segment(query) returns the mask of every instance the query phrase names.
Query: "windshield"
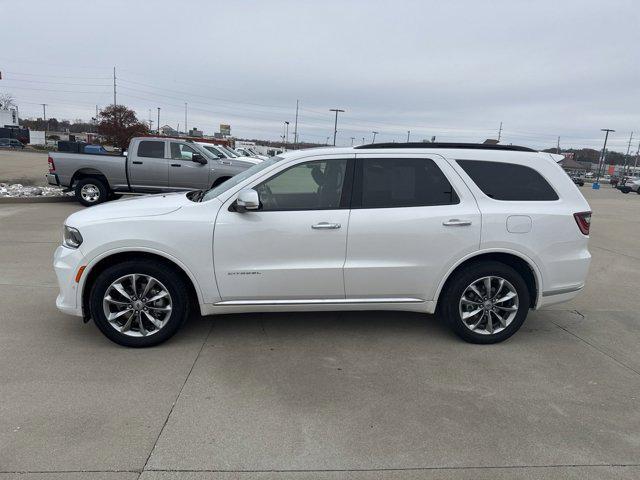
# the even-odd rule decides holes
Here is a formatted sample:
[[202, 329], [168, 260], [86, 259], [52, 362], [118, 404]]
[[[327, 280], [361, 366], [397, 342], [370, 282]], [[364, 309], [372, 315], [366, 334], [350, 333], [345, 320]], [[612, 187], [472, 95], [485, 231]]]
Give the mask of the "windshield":
[[235, 186], [257, 173], [273, 165], [283, 159], [276, 156], [262, 162], [256, 164], [217, 186], [207, 191], [201, 201], [208, 201], [218, 196], [229, 189]]
[[200, 145], [202, 149], [206, 151], [209, 155], [209, 156], [213, 156], [214, 158], [218, 158], [225, 157], [224, 153], [215, 146], [206, 145]]

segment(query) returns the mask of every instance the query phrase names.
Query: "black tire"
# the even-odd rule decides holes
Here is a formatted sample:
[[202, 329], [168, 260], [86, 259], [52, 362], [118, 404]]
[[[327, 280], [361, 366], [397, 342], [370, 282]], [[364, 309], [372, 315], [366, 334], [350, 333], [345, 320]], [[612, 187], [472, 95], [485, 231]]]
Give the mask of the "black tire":
[[[172, 267], [164, 263], [150, 260], [130, 260], [109, 267], [98, 275], [92, 286], [89, 299], [91, 315], [95, 323], [105, 336], [117, 344], [129, 347], [141, 348], [157, 345], [172, 337], [185, 321], [189, 313], [189, 291], [181, 275]], [[161, 283], [169, 293], [171, 301], [171, 312], [165, 324], [158, 330], [146, 336], [131, 336], [120, 332], [107, 320], [103, 307], [103, 300], [108, 288], [118, 279], [132, 274], [148, 275]], [[135, 315], [131, 328], [138, 331]], [[146, 327], [154, 327], [150, 323], [146, 322]]]
[[[456, 273], [450, 280], [441, 298], [439, 306], [441, 315], [450, 327], [459, 337], [468, 342], [478, 344], [489, 344], [501, 342], [513, 335], [522, 325], [528, 313], [530, 302], [530, 294], [527, 286], [521, 275], [511, 267], [502, 263], [493, 261], [488, 261], [474, 264]], [[485, 276], [497, 276], [506, 280], [514, 287], [518, 296], [518, 308], [515, 316], [505, 328], [497, 333], [491, 334], [483, 334], [472, 331], [461, 318], [459, 306], [462, 295], [469, 285]]]
[[[97, 205], [98, 204], [107, 201], [109, 194], [109, 190], [103, 181], [94, 177], [87, 177], [79, 180], [75, 185], [75, 197], [82, 205], [87, 206]], [[88, 196], [83, 190], [83, 188], [87, 189], [91, 192], [96, 192], [96, 196]]]

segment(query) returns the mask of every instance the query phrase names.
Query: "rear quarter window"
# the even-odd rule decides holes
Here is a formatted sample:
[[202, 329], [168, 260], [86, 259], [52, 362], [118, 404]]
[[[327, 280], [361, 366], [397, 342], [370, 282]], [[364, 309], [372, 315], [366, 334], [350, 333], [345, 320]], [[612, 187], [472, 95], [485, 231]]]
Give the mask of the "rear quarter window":
[[473, 160], [457, 160], [457, 162], [483, 193], [493, 199], [507, 201], [554, 201], [559, 199], [556, 192], [542, 175], [531, 167], [510, 163]]

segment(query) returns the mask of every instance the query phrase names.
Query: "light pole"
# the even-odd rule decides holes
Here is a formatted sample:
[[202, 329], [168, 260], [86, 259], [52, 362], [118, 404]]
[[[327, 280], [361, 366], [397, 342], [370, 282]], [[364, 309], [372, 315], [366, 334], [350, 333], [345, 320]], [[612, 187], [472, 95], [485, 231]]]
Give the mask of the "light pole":
[[326, 138], [326, 142], [325, 145], [329, 145], [328, 144], [330, 137], [331, 136], [327, 136]]
[[599, 180], [602, 166], [605, 160], [606, 151], [606, 147], [608, 136], [610, 132], [615, 132], [615, 130], [609, 129], [602, 129], [600, 130], [606, 132], [605, 135], [604, 143], [601, 156], [598, 164], [598, 168], [596, 180], [592, 186], [593, 189], [600, 189]]
[[289, 121], [285, 121], [284, 123], [285, 127], [285, 147], [287, 143], [288, 145], [288, 135]]
[[350, 137], [351, 139], [351, 146], [353, 146], [355, 138], [356, 137]]
[[160, 132], [159, 130], [160, 126], [160, 112], [161, 108], [159, 107], [157, 107], [157, 133], [159, 136]]
[[365, 137], [362, 137], [362, 144], [365, 144]]
[[329, 109], [329, 111], [335, 112], [334, 134], [333, 137], [333, 146], [337, 145], [336, 144], [337, 126], [338, 113], [345, 112], [345, 110], [339, 109], [335, 108], [337, 109]]
[[407, 143], [409, 143], [410, 139], [410, 133], [411, 133], [409, 129], [407, 132]]
[[375, 142], [376, 135], [380, 132], [374, 131], [372, 131], [373, 136], [372, 143], [376, 143]]

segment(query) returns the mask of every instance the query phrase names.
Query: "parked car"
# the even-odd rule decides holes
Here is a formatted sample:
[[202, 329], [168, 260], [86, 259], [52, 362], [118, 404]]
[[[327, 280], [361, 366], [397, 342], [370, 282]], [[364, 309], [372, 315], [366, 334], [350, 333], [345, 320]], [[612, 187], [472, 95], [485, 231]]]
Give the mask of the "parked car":
[[479, 344], [503, 341], [519, 330], [529, 310], [570, 300], [583, 288], [590, 261], [588, 248], [591, 209], [576, 186], [548, 154], [513, 146], [462, 144], [367, 144], [359, 147], [300, 150], [261, 162], [212, 189], [114, 202], [74, 213], [64, 221], [64, 244], [57, 249], [53, 259], [60, 289], [56, 304], [61, 311], [93, 320], [99, 328], [113, 342], [132, 347], [153, 346], [171, 337], [186, 319], [191, 304], [203, 315], [256, 311], [399, 310], [440, 314], [462, 339]]
[[617, 187], [622, 193], [626, 194], [632, 192], [634, 192], [640, 194], [640, 179], [637, 179], [633, 180], [628, 180], [623, 184]]
[[245, 170], [255, 164], [257, 160], [235, 158], [220, 158], [198, 144], [191, 141], [158, 137], [138, 137], [131, 140], [126, 156], [50, 152], [48, 160], [49, 166], [48, 183], [74, 189], [76, 197], [82, 205], [89, 206], [104, 202], [112, 196], [123, 193], [154, 193], [213, 188], [240, 172]]
[[237, 152], [240, 156], [251, 157], [259, 158], [263, 160], [265, 160], [269, 158], [268, 156], [258, 154], [257, 152], [250, 147], [244, 146], [243, 147], [239, 147], [235, 148], [235, 152]]
[[574, 183], [575, 184], [579, 186], [584, 186], [584, 180], [581, 176], [577, 175], [573, 174], [575, 175], [570, 175], [570, 177]]
[[16, 139], [10, 138], [0, 138], [0, 148], [5, 148], [18, 149], [16, 148], [24, 149], [25, 147], [23, 143]]
[[90, 144], [84, 146], [84, 153], [89, 154], [98, 154], [105, 155], [110, 153], [101, 145], [98, 145]]

